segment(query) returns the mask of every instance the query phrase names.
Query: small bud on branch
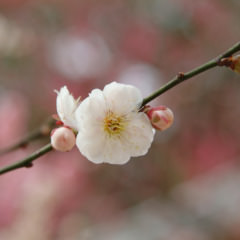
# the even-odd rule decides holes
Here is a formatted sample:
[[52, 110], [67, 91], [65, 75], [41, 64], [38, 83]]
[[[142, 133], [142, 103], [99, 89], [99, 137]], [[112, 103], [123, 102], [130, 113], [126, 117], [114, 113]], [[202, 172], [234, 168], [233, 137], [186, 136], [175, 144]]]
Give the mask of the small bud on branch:
[[162, 131], [165, 130], [171, 126], [173, 122], [174, 118], [173, 112], [168, 108], [164, 106], [160, 106], [158, 107], [150, 108], [146, 113], [150, 120], [153, 127], [158, 130]]
[[63, 152], [70, 151], [74, 146], [76, 142], [76, 138], [75, 135], [71, 129], [67, 127], [64, 126], [53, 130], [51, 136], [51, 141], [52, 147], [56, 150]]

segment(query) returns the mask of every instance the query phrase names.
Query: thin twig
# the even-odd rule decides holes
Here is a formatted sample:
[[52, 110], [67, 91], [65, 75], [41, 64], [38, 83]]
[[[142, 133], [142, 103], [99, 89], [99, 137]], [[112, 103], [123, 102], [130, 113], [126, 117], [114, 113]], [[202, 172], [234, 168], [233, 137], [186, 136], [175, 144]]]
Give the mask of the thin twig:
[[0, 155], [6, 154], [19, 148], [25, 147], [31, 142], [35, 140], [40, 139], [44, 137], [48, 136], [52, 128], [55, 124], [55, 120], [53, 118], [49, 118], [51, 119], [48, 119], [46, 123], [45, 123], [39, 128], [35, 130], [22, 139], [18, 142], [13, 145], [1, 150], [0, 151]]
[[8, 172], [13, 171], [13, 170], [25, 167], [28, 167], [26, 168], [32, 167], [32, 162], [36, 159], [45, 154], [53, 149], [50, 143], [33, 153], [29, 156], [11, 165], [5, 167], [1, 169], [0, 170], [0, 175], [1, 175]]
[[230, 56], [238, 51], [240, 51], [240, 42], [239, 42], [230, 48], [225, 52], [217, 57], [198, 67], [186, 73], [180, 73], [177, 75], [171, 80], [159, 89], [149, 96], [144, 99], [141, 106], [142, 107], [154, 99], [170, 89], [186, 80], [191, 78], [199, 74], [217, 66], [219, 66], [219, 64], [222, 58], [225, 58]]
[[[224, 58], [228, 57], [237, 52], [240, 51], [240, 42], [239, 42], [233, 46], [225, 52], [212, 60], [211, 60], [204, 64], [186, 73], [180, 73], [174, 78], [155, 92], [143, 100], [142, 105], [142, 107], [154, 99], [170, 89], [184, 81], [210, 69], [221, 65], [220, 62], [222, 58]], [[22, 167], [28, 167], [32, 166], [32, 162], [39, 157], [45, 154], [53, 149], [50, 143], [34, 153], [20, 161], [13, 164], [0, 169], [0, 175]]]

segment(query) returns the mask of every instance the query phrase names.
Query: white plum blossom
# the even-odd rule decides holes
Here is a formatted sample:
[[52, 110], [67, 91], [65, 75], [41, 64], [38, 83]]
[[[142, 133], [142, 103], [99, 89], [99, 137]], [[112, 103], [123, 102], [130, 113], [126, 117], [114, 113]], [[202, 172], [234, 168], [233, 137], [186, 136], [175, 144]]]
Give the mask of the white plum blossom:
[[65, 125], [74, 129], [77, 129], [77, 122], [75, 116], [75, 112], [79, 104], [79, 102], [80, 98], [79, 97], [76, 101], [74, 98], [69, 92], [66, 86], [65, 86], [61, 88], [59, 92], [57, 91], [56, 91], [58, 95], [57, 96], [56, 104], [58, 117], [60, 118], [60, 119], [64, 124]]
[[145, 113], [139, 111], [139, 105], [143, 101], [140, 91], [134, 86], [112, 82], [104, 87], [103, 91], [98, 89], [94, 89], [85, 100], [83, 100], [76, 110], [75, 114], [77, 125], [77, 129], [80, 129], [77, 136], [76, 143], [81, 153], [89, 160], [95, 163], [99, 163], [124, 164], [129, 160], [131, 156], [140, 156], [146, 154], [153, 140], [155, 130], [153, 129], [149, 120]]

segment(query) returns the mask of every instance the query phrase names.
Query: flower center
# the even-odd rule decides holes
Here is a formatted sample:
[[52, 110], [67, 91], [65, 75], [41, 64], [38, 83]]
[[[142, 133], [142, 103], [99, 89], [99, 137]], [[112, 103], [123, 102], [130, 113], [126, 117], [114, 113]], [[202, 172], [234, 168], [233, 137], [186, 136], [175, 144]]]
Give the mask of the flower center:
[[118, 136], [124, 131], [127, 122], [125, 117], [123, 116], [119, 116], [115, 114], [111, 111], [108, 111], [104, 119], [104, 131], [110, 136], [114, 136], [112, 135]]

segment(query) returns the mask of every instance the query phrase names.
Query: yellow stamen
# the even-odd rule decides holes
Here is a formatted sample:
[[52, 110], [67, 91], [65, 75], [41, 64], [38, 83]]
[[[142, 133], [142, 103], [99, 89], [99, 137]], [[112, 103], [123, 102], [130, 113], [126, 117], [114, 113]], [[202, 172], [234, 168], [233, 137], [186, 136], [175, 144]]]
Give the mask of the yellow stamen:
[[119, 116], [112, 112], [112, 111], [108, 111], [104, 119], [104, 131], [110, 136], [118, 136], [123, 132], [125, 128], [127, 123], [126, 118], [125, 116]]

